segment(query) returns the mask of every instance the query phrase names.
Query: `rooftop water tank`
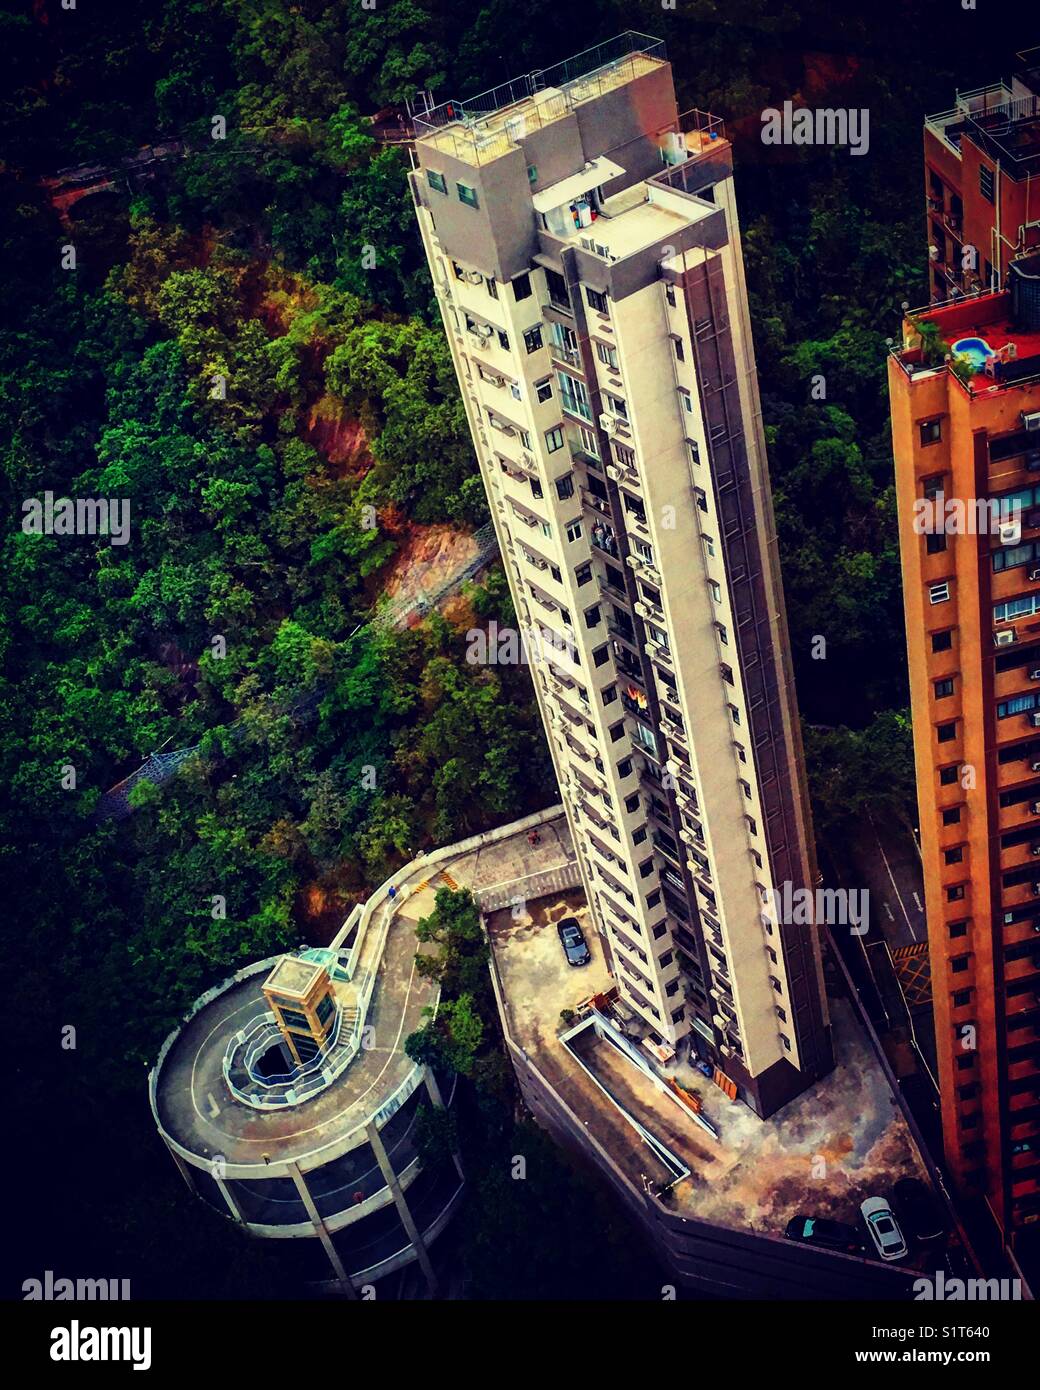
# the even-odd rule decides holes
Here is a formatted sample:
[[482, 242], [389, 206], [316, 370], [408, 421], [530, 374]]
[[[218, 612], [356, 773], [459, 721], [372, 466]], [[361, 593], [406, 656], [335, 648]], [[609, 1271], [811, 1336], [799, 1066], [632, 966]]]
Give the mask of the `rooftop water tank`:
[[1040, 253], [1015, 259], [1009, 263], [1009, 286], [1012, 298], [1012, 314], [1015, 325], [1022, 330], [1040, 332]]

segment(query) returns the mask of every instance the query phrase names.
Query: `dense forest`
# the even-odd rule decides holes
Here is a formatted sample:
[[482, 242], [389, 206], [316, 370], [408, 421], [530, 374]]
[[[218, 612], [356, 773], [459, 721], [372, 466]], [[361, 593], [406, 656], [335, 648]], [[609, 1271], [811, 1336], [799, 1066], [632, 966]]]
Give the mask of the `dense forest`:
[[[632, 27], [665, 37], [684, 109], [695, 105], [721, 114], [736, 145], [737, 183], [791, 628], [818, 818], [828, 828], [865, 806], [904, 808], [910, 782], [901, 607], [884, 381], [885, 338], [897, 330], [900, 303], [925, 300], [920, 117], [1009, 63], [977, 16], [936, 3], [875, 3], [856, 16], [823, 0], [643, 3], [608, 0], [382, 0], [370, 11], [353, 1], [113, 0], [69, 9], [44, 3], [0, 15], [0, 225], [5, 271], [0, 287], [0, 442], [7, 523], [2, 540], [0, 747], [5, 786], [1, 855], [12, 918], [3, 936], [9, 1037], [27, 1164], [47, 1192], [55, 1231], [40, 1230], [33, 1270], [75, 1247], [87, 1272], [133, 1273], [150, 1292], [275, 1293], [285, 1269], [202, 1214], [185, 1224], [183, 1189], [151, 1131], [143, 1080], [159, 1042], [189, 1000], [231, 968], [304, 939], [324, 941], [352, 903], [415, 851], [521, 815], [555, 795], [525, 670], [466, 664], [464, 632], [478, 621], [511, 616], [500, 569], [413, 628], [396, 623], [386, 600], [427, 530], [478, 528], [487, 512], [412, 215], [404, 152], [375, 140], [369, 116], [422, 90], [464, 96]], [[765, 150], [757, 113], [784, 98], [871, 110], [870, 155], [858, 160], [839, 149]], [[22, 504], [45, 495], [130, 499], [132, 542], [23, 533]], [[97, 815], [101, 795], [155, 751], [195, 749], [166, 783], [138, 782], [123, 820]], [[108, 187], [66, 207], [56, 175], [77, 165], [109, 171]], [[509, 1223], [508, 1195], [487, 1193], [487, 1220]], [[144, 167], [134, 161], [146, 146], [169, 149]], [[75, 1050], [61, 1048], [62, 1027], [75, 1027]]]

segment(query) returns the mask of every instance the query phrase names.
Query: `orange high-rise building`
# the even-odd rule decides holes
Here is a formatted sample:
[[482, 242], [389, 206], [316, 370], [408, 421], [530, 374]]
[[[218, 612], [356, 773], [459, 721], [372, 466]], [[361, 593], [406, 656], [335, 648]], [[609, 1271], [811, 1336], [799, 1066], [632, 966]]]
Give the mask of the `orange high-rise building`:
[[[902, 345], [891, 354], [889, 373], [920, 821], [945, 1151], [948, 1167], [960, 1192], [984, 1197], [1011, 1245], [1035, 1240], [1040, 1218], [1040, 255], [1010, 261], [1007, 290], [934, 306], [906, 319]], [[924, 502], [946, 514], [947, 533], [923, 534]]]

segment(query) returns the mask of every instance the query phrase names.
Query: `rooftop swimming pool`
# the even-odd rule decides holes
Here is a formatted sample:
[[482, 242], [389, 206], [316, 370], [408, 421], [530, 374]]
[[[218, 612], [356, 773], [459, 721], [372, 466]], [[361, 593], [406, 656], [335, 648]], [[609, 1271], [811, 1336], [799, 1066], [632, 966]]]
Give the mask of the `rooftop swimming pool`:
[[985, 339], [974, 337], [961, 339], [952, 344], [951, 351], [955, 356], [967, 357], [976, 371], [980, 372], [984, 370], [987, 359], [995, 354]]

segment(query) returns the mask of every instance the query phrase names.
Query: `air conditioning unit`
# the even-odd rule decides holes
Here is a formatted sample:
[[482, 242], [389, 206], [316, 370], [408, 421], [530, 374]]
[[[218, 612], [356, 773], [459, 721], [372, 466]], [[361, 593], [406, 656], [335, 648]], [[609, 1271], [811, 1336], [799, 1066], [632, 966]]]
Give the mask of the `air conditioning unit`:
[[1036, 897], [1040, 897], [1040, 881], [1033, 881], [1032, 886], [1033, 895]]
[[1004, 646], [1013, 644], [1016, 640], [1016, 630], [1012, 628], [997, 630], [994, 635], [994, 641], [997, 646]]
[[[1040, 772], [1040, 760], [1031, 762], [1030, 768], [1034, 772]], [[1037, 805], [1040, 806], [1040, 802], [1037, 803]]]
[[1035, 411], [1031, 412], [1023, 412], [1021, 418], [1021, 422], [1024, 429], [1029, 431], [1040, 430], [1040, 411]]
[[480, 272], [473, 270], [463, 272], [463, 277], [466, 282], [475, 285], [482, 283], [484, 277]]
[[930, 260], [937, 261], [939, 257], [939, 249], [937, 245], [933, 244], [929, 244], [928, 251]]
[[1001, 545], [1013, 545], [1018, 543], [1021, 538], [1021, 521], [1011, 521], [1000, 524], [998, 533]]
[[643, 618], [647, 618], [650, 617], [650, 610], [648, 606], [641, 601], [636, 601], [634, 608], [637, 615]]
[[1040, 727], [1040, 711], [1034, 711], [1030, 716], [1030, 722], [1033, 727]]
[[[1038, 667], [1030, 670], [1029, 674], [1031, 679], [1035, 681], [1040, 681], [1040, 667]], [[1040, 770], [1040, 764], [1038, 766], [1036, 770]]]
[[1030, 847], [1031, 854], [1035, 857], [1040, 856], [1040, 842], [1033, 842]]
[[1035, 815], [1040, 815], [1040, 801], [1033, 801], [1030, 805], [1030, 812]]
[[613, 436], [617, 431], [619, 423], [618, 417], [608, 412], [602, 412], [599, 417], [599, 424], [601, 429], [609, 435]]
[[612, 481], [619, 481], [622, 476], [620, 469], [613, 465], [608, 465], [606, 469], [607, 475]]
[[1029, 580], [1035, 582], [1040, 580], [1040, 567], [1035, 567], [1029, 571]]
[[634, 554], [629, 554], [626, 558], [626, 565], [633, 570], [637, 570], [640, 564], [640, 560], [638, 556]]

